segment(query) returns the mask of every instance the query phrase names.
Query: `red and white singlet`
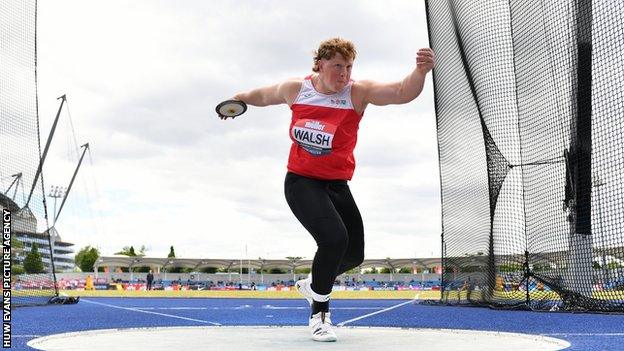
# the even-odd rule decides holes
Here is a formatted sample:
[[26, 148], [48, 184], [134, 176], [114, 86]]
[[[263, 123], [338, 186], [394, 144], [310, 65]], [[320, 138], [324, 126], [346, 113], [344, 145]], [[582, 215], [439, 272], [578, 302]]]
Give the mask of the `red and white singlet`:
[[292, 120], [290, 126], [290, 136], [293, 142], [289, 156], [288, 167], [289, 171], [300, 175], [323, 180], [351, 180], [355, 167], [355, 161], [353, 153], [357, 140], [357, 133], [361, 117], [354, 109], [351, 98], [352, 81], [341, 91], [332, 95], [321, 94], [314, 88], [310, 75], [304, 79], [300, 92], [291, 106], [292, 114]]

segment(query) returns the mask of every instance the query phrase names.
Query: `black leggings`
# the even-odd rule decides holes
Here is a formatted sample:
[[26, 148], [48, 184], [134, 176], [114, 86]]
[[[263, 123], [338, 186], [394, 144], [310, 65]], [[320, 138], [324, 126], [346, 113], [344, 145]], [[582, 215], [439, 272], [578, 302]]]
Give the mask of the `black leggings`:
[[335, 278], [341, 274], [360, 265], [364, 258], [364, 235], [362, 219], [359, 211], [345, 180], [319, 180], [313, 179], [288, 172], [285, 181], [285, 191], [286, 199], [293, 213], [314, 238], [318, 247], [312, 264], [312, 290], [316, 293], [322, 295], [330, 294]]

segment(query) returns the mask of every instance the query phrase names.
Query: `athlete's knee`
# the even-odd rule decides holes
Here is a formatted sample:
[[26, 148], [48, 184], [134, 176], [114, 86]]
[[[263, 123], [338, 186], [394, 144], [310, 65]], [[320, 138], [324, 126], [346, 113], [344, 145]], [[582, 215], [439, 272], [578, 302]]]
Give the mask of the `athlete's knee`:
[[348, 236], [344, 235], [338, 231], [332, 235], [328, 236], [323, 240], [318, 243], [318, 246], [335, 252], [340, 254], [340, 255], [344, 254], [347, 249], [348, 243]]
[[352, 256], [350, 257], [350, 261], [354, 268], [355, 267], [359, 266], [363, 263], [364, 259], [364, 251], [362, 250], [363, 251], [359, 251]]
[[346, 251], [348, 244], [348, 235], [346, 229], [340, 220], [333, 218], [322, 218], [317, 220], [317, 228], [318, 228], [316, 237], [318, 246], [327, 249], [338, 252], [342, 254]]
[[363, 263], [364, 259], [364, 254], [363, 250], [361, 251], [358, 250], [357, 252], [348, 252], [346, 256], [345, 256], [343, 260], [345, 268], [345, 270], [349, 270], [359, 266]]

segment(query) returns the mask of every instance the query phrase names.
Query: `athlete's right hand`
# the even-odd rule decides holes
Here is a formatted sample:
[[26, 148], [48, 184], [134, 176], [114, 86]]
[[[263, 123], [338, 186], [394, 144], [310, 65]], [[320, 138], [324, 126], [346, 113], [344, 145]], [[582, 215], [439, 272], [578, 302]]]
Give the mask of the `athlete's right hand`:
[[[228, 99], [229, 100], [242, 101], [239, 95], [241, 94], [237, 94]], [[233, 119], [236, 117], [231, 117], [220, 115], [219, 114], [219, 118], [222, 120], [226, 120], [230, 118]]]
[[247, 106], [244, 101], [238, 98], [238, 94], [233, 97], [229, 99], [224, 101], [217, 106], [215, 110], [216, 110], [218, 116], [221, 120], [225, 120], [229, 118], [234, 118], [241, 115], [247, 110]]

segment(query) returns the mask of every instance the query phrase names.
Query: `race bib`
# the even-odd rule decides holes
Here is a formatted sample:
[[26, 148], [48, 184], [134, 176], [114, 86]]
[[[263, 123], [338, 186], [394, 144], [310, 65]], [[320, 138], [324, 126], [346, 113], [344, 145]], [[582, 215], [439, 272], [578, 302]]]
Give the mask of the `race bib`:
[[291, 131], [291, 136], [295, 142], [312, 155], [317, 156], [325, 155], [331, 153], [334, 135], [337, 127], [334, 125], [327, 123], [309, 119], [299, 119], [294, 125]]

